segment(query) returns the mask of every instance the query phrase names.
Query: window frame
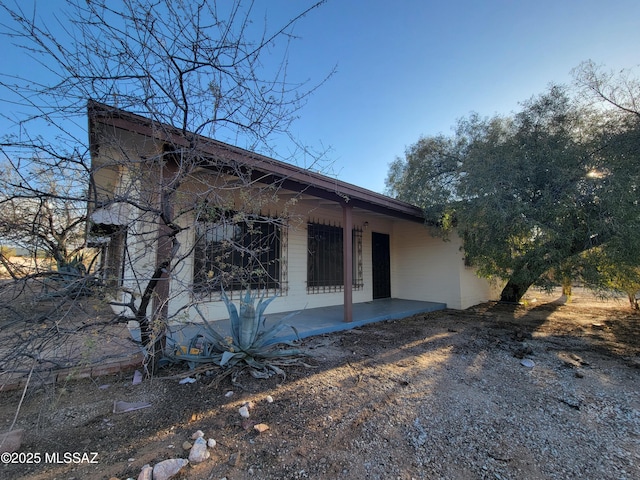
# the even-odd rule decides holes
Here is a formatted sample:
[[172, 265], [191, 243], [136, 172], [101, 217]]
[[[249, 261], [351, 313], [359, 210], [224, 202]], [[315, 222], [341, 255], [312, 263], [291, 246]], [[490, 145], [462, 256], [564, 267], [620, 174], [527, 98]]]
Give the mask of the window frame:
[[285, 223], [276, 216], [247, 214], [242, 212], [226, 211], [216, 216], [215, 220], [200, 220], [196, 223], [193, 259], [193, 292], [198, 296], [215, 295], [224, 291], [230, 294], [248, 289], [261, 291], [273, 294], [283, 294], [286, 290], [286, 265], [287, 229]]
[[[343, 251], [344, 233], [343, 227], [310, 220], [307, 225], [307, 293], [313, 294], [344, 291], [344, 255]], [[362, 254], [362, 230], [354, 226], [352, 230], [352, 273], [352, 287], [355, 291], [364, 288]]]

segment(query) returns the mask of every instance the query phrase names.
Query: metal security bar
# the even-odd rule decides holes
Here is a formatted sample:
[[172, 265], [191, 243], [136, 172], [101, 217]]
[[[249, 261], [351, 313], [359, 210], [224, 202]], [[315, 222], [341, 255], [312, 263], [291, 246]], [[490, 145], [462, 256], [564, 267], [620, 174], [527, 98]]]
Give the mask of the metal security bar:
[[[311, 222], [307, 224], [307, 293], [322, 293], [342, 291], [344, 284], [343, 259], [343, 228], [334, 224]], [[362, 243], [362, 231], [358, 229], [352, 230], [354, 255], [353, 260], [353, 287], [360, 290], [363, 286]]]
[[225, 213], [217, 221], [199, 222], [196, 228], [196, 242], [194, 256], [194, 292], [201, 294], [219, 292], [223, 289], [228, 292], [250, 289], [282, 293], [283, 287], [282, 259], [286, 257], [286, 229], [276, 218], [264, 216], [250, 216], [241, 214]]

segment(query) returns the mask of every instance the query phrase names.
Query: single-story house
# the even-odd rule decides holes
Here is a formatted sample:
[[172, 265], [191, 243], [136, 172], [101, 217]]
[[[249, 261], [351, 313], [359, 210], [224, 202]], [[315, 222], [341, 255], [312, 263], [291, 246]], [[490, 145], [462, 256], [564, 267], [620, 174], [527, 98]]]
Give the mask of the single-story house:
[[[247, 286], [281, 297], [269, 305], [269, 314], [327, 306], [343, 306], [344, 320], [350, 322], [353, 305], [384, 298], [440, 302], [459, 310], [496, 297], [494, 288], [465, 264], [460, 241], [455, 235], [444, 241], [426, 224], [421, 210], [415, 206], [314, 171], [264, 156], [92, 101], [88, 109], [92, 169], [89, 241], [102, 249], [103, 270], [122, 304], [129, 302], [132, 294], [138, 302], [161, 260], [172, 257], [171, 265], [163, 270], [148, 315], [164, 315], [170, 322], [199, 321], [193, 303], [210, 321], [228, 317], [221, 295], [222, 289], [231, 295]], [[128, 314], [125, 306], [114, 306], [124, 314]]]

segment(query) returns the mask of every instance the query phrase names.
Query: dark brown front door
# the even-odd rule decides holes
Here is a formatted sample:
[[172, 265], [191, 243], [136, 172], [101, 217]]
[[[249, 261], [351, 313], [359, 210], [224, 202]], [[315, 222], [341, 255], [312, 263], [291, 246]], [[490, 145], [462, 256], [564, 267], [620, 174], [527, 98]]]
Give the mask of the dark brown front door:
[[389, 235], [375, 232], [372, 232], [372, 262], [373, 284], [373, 299], [388, 298], [391, 296], [390, 281], [390, 268]]

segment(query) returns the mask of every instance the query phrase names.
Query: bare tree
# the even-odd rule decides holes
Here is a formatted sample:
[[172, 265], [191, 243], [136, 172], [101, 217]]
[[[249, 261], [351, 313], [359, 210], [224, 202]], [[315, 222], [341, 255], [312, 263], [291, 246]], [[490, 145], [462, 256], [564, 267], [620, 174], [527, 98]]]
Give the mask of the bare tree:
[[[181, 234], [196, 227], [198, 220], [217, 212], [217, 222], [229, 222], [229, 195], [237, 195], [258, 184], [251, 171], [233, 162], [223, 164], [203, 154], [207, 137], [242, 145], [246, 149], [276, 155], [271, 140], [285, 138], [297, 147], [293, 154], [320, 157], [289, 136], [290, 126], [310, 94], [326, 79], [310, 85], [307, 79], [292, 79], [287, 69], [289, 44], [295, 39], [294, 26], [324, 2], [311, 2], [274, 29], [255, 1], [209, 2], [151, 0], [66, 0], [64, 9], [46, 15], [37, 9], [27, 11], [17, 2], [1, 2], [4, 35], [33, 62], [34, 69], [23, 73], [7, 72], [0, 75], [1, 101], [10, 106], [4, 118], [17, 127], [15, 133], [4, 138], [1, 150], [11, 170], [11, 195], [4, 202], [26, 199], [38, 205], [38, 213], [54, 204], [76, 205], [85, 201], [91, 212], [125, 209], [138, 228], [127, 231], [129, 248], [124, 253], [128, 262], [142, 262], [141, 246], [157, 242], [159, 252], [145, 273], [115, 286], [132, 294], [126, 302], [121, 295], [113, 304], [122, 306], [141, 323], [143, 344], [151, 351], [161, 339], [166, 325], [166, 305], [156, 301], [163, 281], [192, 253], [180, 243]], [[161, 145], [131, 145], [131, 139], [111, 128], [122, 110], [140, 116], [140, 127], [150, 128], [149, 141], [162, 139]], [[245, 223], [254, 226], [257, 218], [277, 223], [279, 219], [263, 216], [264, 205], [277, 195], [277, 185], [265, 185], [245, 199], [242, 215]], [[101, 151], [90, 151], [86, 131], [87, 104], [98, 133], [89, 143]], [[202, 183], [197, 174], [203, 167], [215, 172], [215, 185]], [[45, 173], [66, 189], [48, 189], [39, 179]], [[84, 220], [83, 215], [63, 222], [70, 235]], [[196, 189], [198, 202], [187, 201], [181, 193], [186, 189]], [[111, 222], [110, 236], [118, 235], [117, 222]], [[260, 262], [259, 247], [247, 253]], [[29, 71], [43, 72], [43, 77], [32, 78]], [[52, 224], [45, 234], [60, 233]], [[35, 168], [25, 169], [25, 161]]]

